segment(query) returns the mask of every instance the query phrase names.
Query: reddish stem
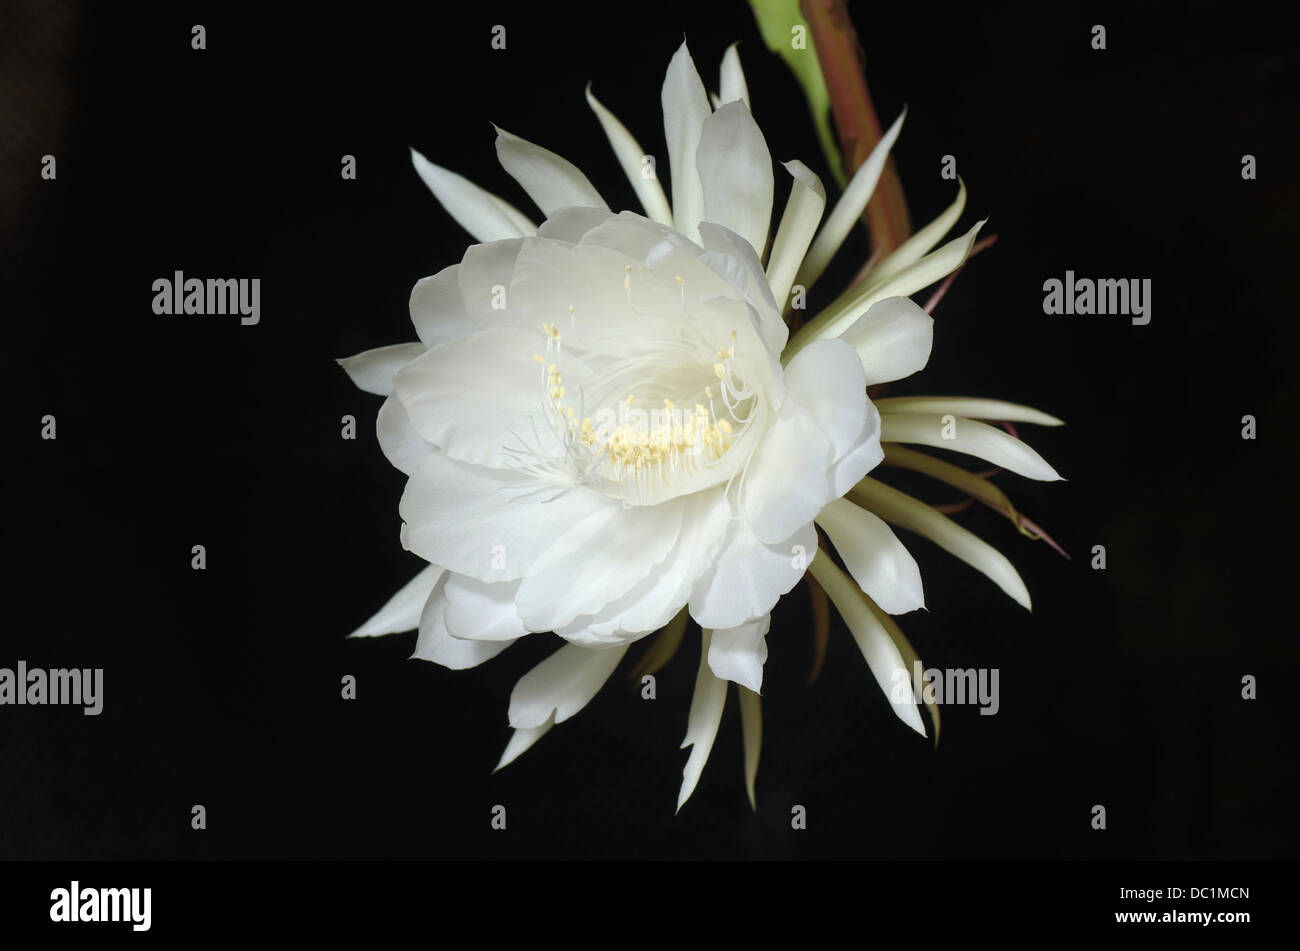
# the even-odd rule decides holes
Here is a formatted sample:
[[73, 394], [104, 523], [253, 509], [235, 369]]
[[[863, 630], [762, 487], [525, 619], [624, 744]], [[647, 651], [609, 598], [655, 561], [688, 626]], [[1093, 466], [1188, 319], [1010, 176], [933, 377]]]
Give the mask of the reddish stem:
[[[881, 139], [882, 133], [866, 84], [861, 46], [843, 0], [801, 0], [800, 9], [809, 27], [831, 103], [832, 114], [840, 142], [846, 178], [851, 177]], [[891, 155], [864, 214], [870, 234], [873, 257], [888, 253], [899, 246], [911, 233], [910, 218], [897, 169]]]

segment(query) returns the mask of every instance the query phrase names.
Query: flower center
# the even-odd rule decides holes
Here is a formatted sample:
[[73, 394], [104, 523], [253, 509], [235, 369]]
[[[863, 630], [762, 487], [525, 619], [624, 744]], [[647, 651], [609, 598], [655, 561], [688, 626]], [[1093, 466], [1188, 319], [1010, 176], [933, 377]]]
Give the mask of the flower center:
[[[735, 355], [735, 333], [728, 347], [717, 349], [713, 363], [705, 359], [699, 342], [655, 340], [639, 341], [635, 353], [593, 351], [583, 355], [601, 370], [571, 394], [563, 373], [563, 335], [554, 323], [540, 325], [546, 340], [546, 353], [532, 356], [540, 368], [544, 414], [550, 430], [549, 451], [525, 450], [534, 462], [526, 468], [565, 482], [593, 486], [630, 506], [653, 504], [719, 483], [736, 469], [727, 453], [744, 438], [757, 399], [745, 385]], [[588, 416], [585, 411], [588, 399], [602, 408]], [[628, 393], [615, 400], [614, 393]]]

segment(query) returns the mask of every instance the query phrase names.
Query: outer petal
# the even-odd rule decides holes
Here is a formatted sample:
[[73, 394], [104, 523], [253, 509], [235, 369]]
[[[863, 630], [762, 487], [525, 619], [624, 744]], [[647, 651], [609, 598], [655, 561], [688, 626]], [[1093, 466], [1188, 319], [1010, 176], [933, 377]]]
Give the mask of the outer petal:
[[958, 177], [959, 191], [954, 202], [934, 220], [916, 232], [864, 276], [863, 280], [874, 282], [886, 279], [922, 257], [931, 250], [956, 223], [965, 207], [966, 193], [964, 182]]
[[[856, 292], [854, 311], [862, 314], [875, 303], [888, 297], [909, 295], [937, 282], [964, 264], [979, 232], [988, 219], [983, 219], [975, 224], [965, 233], [887, 277], [879, 280], [868, 280], [861, 291], [850, 289]], [[838, 325], [848, 325], [848, 321], [842, 316], [835, 319]]]
[[711, 110], [705, 89], [684, 41], [670, 62], [661, 94], [672, 181], [673, 216], [676, 229], [692, 240], [699, 240], [698, 224], [704, 217], [704, 200], [696, 159], [703, 125]]
[[819, 278], [868, 204], [889, 157], [889, 152], [898, 136], [906, 113], [905, 109], [880, 140], [846, 186], [845, 190], [829, 215], [807, 254], [795, 282], [809, 287]]
[[413, 164], [421, 179], [452, 217], [480, 243], [521, 236], [536, 230], [524, 216], [506, 202], [470, 182], [466, 179], [428, 161], [424, 156], [412, 149], [411, 154]]
[[849, 494], [850, 499], [894, 524], [927, 537], [950, 553], [980, 571], [1026, 609], [1031, 609], [1030, 597], [1025, 584], [1007, 558], [991, 546], [941, 513], [900, 491], [870, 478], [865, 478]]
[[704, 121], [697, 156], [697, 165], [703, 193], [706, 220], [724, 226], [747, 240], [759, 256], [764, 252], [770, 224], [774, 189], [771, 157], [761, 132], [743, 102], [737, 101], [725, 104]]
[[889, 614], [907, 613], [924, 607], [924, 596], [920, 571], [914, 559], [882, 519], [845, 499], [838, 499], [829, 503], [817, 519], [817, 524], [824, 529], [861, 589]]
[[917, 396], [888, 398], [877, 401], [877, 408], [883, 413], [927, 413], [952, 414], [978, 420], [991, 420], [1019, 422], [1050, 426], [1065, 425], [1062, 420], [1034, 408], [1001, 400], [963, 397], [938, 397]]
[[826, 193], [820, 179], [801, 162], [794, 160], [783, 165], [793, 178], [790, 195], [774, 240], [766, 274], [779, 310], [784, 310], [794, 278], [809, 247], [826, 204]]
[[743, 101], [748, 108], [750, 106], [749, 93], [738, 54], [738, 43], [733, 43], [727, 49], [722, 59], [720, 71], [719, 102], [725, 104], [738, 100]]
[[595, 695], [604, 684], [625, 653], [626, 645], [598, 651], [567, 643], [522, 677], [512, 692], [509, 707], [509, 724], [517, 729], [537, 728], [553, 719], [553, 723], [561, 723], [581, 710]]
[[456, 277], [465, 313], [474, 319], [474, 329], [482, 329], [511, 320], [513, 314], [510, 309], [499, 309], [498, 288], [510, 286], [518, 255], [525, 242], [522, 238], [470, 246], [466, 251], [456, 273]]
[[425, 344], [417, 342], [375, 348], [337, 361], [348, 374], [356, 386], [366, 392], [384, 396], [390, 395], [393, 390], [393, 379], [397, 371], [425, 352]]
[[741, 714], [744, 752], [744, 770], [747, 793], [752, 809], [756, 809], [755, 784], [762, 738], [761, 700], [758, 694], [738, 685], [737, 692]]
[[902, 413], [882, 416], [882, 440], [888, 442], [913, 443], [970, 454], [1028, 478], [1049, 481], [1063, 478], [1039, 454], [1025, 443], [1002, 430], [974, 420], [953, 416], [949, 419], [937, 414], [923, 413]]
[[349, 636], [354, 637], [376, 636], [413, 630], [419, 626], [421, 613], [444, 572], [440, 566], [429, 564], [391, 598], [379, 611]]
[[428, 600], [419, 622], [420, 631], [412, 658], [430, 661], [453, 670], [465, 669], [476, 666], [494, 657], [510, 645], [513, 641], [472, 641], [453, 637], [447, 630], [444, 617], [448, 602], [440, 589], [436, 591]]
[[536, 727], [512, 730], [510, 739], [497, 765], [494, 769], [493, 773], [511, 763], [530, 748], [555, 725], [553, 715], [542, 724]]
[[625, 174], [632, 185], [647, 215], [654, 221], [671, 226], [673, 221], [671, 211], [662, 186], [652, 170], [649, 176], [643, 162], [646, 155], [641, 146], [620, 121], [593, 96], [590, 82], [585, 90], [588, 103], [597, 117]]
[[922, 369], [928, 361], [932, 347], [933, 318], [907, 297], [892, 297], [877, 302], [838, 338], [855, 348], [864, 372], [867, 385], [896, 381]]
[[512, 641], [529, 633], [516, 609], [514, 599], [519, 586], [519, 581], [489, 583], [464, 575], [452, 574], [446, 580], [443, 591], [447, 604], [443, 619], [449, 633], [454, 637], [471, 640], [498, 641]]
[[732, 628], [769, 613], [781, 596], [793, 588], [803, 576], [807, 563], [816, 551], [816, 534], [811, 521], [778, 545], [764, 545], [749, 529], [739, 528], [710, 572], [703, 576], [697, 584], [690, 601], [690, 613], [702, 626], [712, 628]]
[[874, 677], [900, 719], [923, 737], [926, 733], [911, 687], [912, 672], [908, 668], [897, 645], [881, 621], [874, 615], [861, 591], [829, 558], [818, 556], [809, 568], [844, 619]]
[[569, 161], [541, 147], [497, 127], [496, 149], [500, 163], [525, 190], [547, 217], [565, 206], [585, 206], [608, 210], [608, 206], [584, 174]]
[[459, 275], [461, 264], [456, 264], [444, 269], [436, 274], [422, 279], [415, 284], [410, 297], [409, 309], [412, 322], [421, 341], [429, 348], [467, 335], [477, 329], [482, 329], [481, 323], [470, 316], [460, 290]]
[[764, 665], [768, 652], [765, 638], [770, 628], [770, 615], [765, 615], [738, 627], [713, 630], [708, 656], [708, 664], [713, 674], [718, 678], [733, 681], [757, 694], [761, 692]]
[[435, 451], [434, 447], [415, 430], [399, 400], [391, 395], [380, 408], [376, 422], [376, 433], [379, 444], [387, 459], [401, 472], [410, 475], [425, 457]]
[[[895, 644], [907, 670], [914, 671], [919, 667], [923, 668], [918, 655], [893, 618], [868, 598], [867, 606], [886, 631]], [[934, 728], [934, 745], [938, 746], [941, 730], [941, 717], [940, 704], [935, 700], [923, 696], [918, 698], [925, 706], [930, 716], [930, 721]], [[895, 688], [900, 690], [901, 700], [901, 688], [896, 683]]]
[[538, 230], [538, 237], [551, 238], [568, 243], [578, 243], [587, 234], [601, 225], [618, 220], [619, 216], [603, 209], [580, 206], [570, 206], [561, 209], [545, 220]]
[[851, 288], [799, 331], [787, 349], [785, 357], [787, 361], [812, 340], [839, 336], [848, 329], [877, 302], [892, 297], [907, 296], [945, 277], [963, 264], [973, 245], [978, 232], [985, 222], [981, 220], [963, 235], [951, 241], [881, 282], [865, 282], [862, 288]]
[[725, 704], [726, 682], [714, 676], [709, 666], [710, 632], [707, 628], [702, 631], [701, 657], [688, 718], [687, 732], [681, 748], [691, 747], [691, 752], [683, 771], [683, 780], [679, 793], [677, 809], [681, 809], [695, 789], [716, 737]]

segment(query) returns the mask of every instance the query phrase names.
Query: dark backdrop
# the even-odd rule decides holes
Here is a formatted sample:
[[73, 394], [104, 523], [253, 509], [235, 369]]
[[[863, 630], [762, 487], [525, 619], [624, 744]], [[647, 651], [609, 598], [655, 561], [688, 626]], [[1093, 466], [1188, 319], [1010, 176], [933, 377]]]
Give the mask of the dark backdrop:
[[[937, 752], [896, 721], [838, 619], [821, 680], [806, 683], [812, 652], [804, 588], [781, 601], [769, 641], [757, 815], [746, 804], [734, 699], [695, 798], [674, 818], [698, 633], [659, 677], [659, 699], [644, 702], [619, 673], [590, 706], [497, 776], [511, 685], [557, 642], [539, 634], [477, 670], [454, 672], [408, 659], [415, 636], [343, 640], [420, 566], [398, 543], [400, 475], [383, 460], [372, 431], [379, 400], [354, 389], [333, 358], [412, 337], [406, 303], [413, 282], [458, 260], [468, 240], [413, 174], [408, 146], [527, 207], [493, 157], [491, 121], [575, 160], [616, 208], [635, 201], [581, 95], [587, 80], [653, 153], [664, 155], [658, 87], [683, 33], [710, 87], [725, 45], [739, 38], [756, 115], [777, 160], [800, 157], [829, 179], [795, 80], [766, 50], [743, 3], [471, 5], [232, 12], [225, 3], [145, 13], [108, 5], [5, 4], [4, 268], [5, 622], [0, 665], [105, 667], [105, 713], [30, 707], [0, 709], [0, 856], [14, 858], [461, 856], [1293, 857], [1295, 624], [1294, 233], [1297, 214], [1292, 39], [1254, 8], [1175, 4], [1150, 12], [1077, 3], [1017, 8], [852, 4], [882, 119], [911, 108], [896, 155], [915, 221], [927, 221], [952, 199], [939, 159], [951, 152], [971, 192], [963, 227], [986, 214], [999, 243], [971, 262], [939, 308], [931, 365], [893, 392], [967, 394], [1023, 401], [1065, 418], [1067, 428], [1024, 430], [1068, 483], [997, 480], [1074, 555], [1069, 563], [983, 509], [956, 517], [1009, 554], [1035, 597], [1032, 615], [925, 540], [905, 538], [922, 566], [930, 609], [902, 622], [927, 665], [1001, 668], [1000, 715], [948, 707]], [[262, 321], [153, 316], [151, 282], [179, 268], [194, 276], [261, 277]], [[1043, 316], [1042, 281], [1065, 273], [1153, 280], [1153, 321]], [[508, 806], [508, 832], [488, 828], [495, 803]], [[359, 439], [339, 439], [341, 415], [358, 417]], [[39, 180], [44, 153], [57, 154], [58, 180]], [[1108, 50], [1089, 49], [1092, 24], [1107, 26]], [[1259, 180], [1241, 180], [1242, 154], [1258, 157]], [[191, 545], [207, 546], [208, 570], [190, 570]], [[342, 154], [357, 156], [358, 180], [340, 180]], [[808, 830], [789, 829], [794, 803], [808, 807]], [[1089, 569], [1092, 545], [1107, 546], [1108, 570]], [[208, 50], [190, 49], [191, 24], [207, 27]], [[38, 438], [45, 413], [58, 417], [57, 441]], [[1259, 700], [1240, 699], [1243, 675], [1259, 678]], [[1108, 830], [1090, 829], [1092, 805], [1108, 807]], [[490, 50], [490, 28], [507, 26], [507, 51]], [[1239, 438], [1245, 413], [1258, 417], [1259, 439]], [[208, 830], [190, 830], [194, 803], [206, 805]], [[358, 700], [340, 699], [343, 675], [358, 678]], [[844, 261], [822, 286], [848, 278]]]

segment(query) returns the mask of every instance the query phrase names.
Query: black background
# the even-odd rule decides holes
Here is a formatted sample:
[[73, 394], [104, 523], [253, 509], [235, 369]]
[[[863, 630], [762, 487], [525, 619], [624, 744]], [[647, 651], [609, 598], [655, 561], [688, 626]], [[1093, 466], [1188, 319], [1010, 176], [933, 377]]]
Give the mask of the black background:
[[[1047, 9], [852, 4], [881, 120], [911, 108], [895, 153], [915, 222], [928, 221], [953, 198], [939, 158], [952, 153], [971, 193], [961, 228], [986, 215], [1000, 241], [966, 268], [938, 310], [931, 364], [892, 392], [992, 396], [1040, 406], [1070, 425], [1021, 431], [1070, 481], [1044, 484], [999, 476], [1013, 500], [1075, 556], [1068, 563], [985, 509], [956, 517], [1012, 557], [1035, 599], [1032, 615], [925, 540], [904, 537], [923, 568], [929, 609], [901, 623], [929, 666], [1001, 668], [1001, 713], [947, 707], [937, 752], [896, 720], [838, 620], [823, 675], [806, 683], [812, 650], [804, 588], [781, 601], [769, 640], [757, 814], [746, 803], [734, 699], [695, 797], [674, 817], [698, 632], [660, 676], [657, 701], [643, 701], [620, 672], [587, 708], [498, 775], [489, 775], [507, 739], [506, 706], [512, 683], [559, 642], [539, 634], [470, 672], [408, 661], [415, 635], [343, 640], [420, 566], [397, 542], [402, 476], [378, 452], [372, 425], [380, 400], [355, 390], [333, 358], [412, 338], [406, 303], [413, 282], [458, 260], [469, 240], [411, 170], [408, 146], [526, 208], [528, 199], [495, 163], [490, 120], [577, 162], [616, 209], [635, 200], [581, 94], [587, 80], [652, 153], [664, 155], [658, 87], [683, 34], [709, 87], [725, 46], [739, 38], [755, 113], [776, 160], [800, 157], [829, 181], [797, 84], [763, 44], [743, 3], [476, 6], [232, 11], [225, 3], [159, 10], [7, 2], [4, 12], [3, 409], [6, 484], [3, 665], [105, 667], [105, 709], [0, 708], [0, 858], [481, 857], [1275, 858], [1297, 855], [1291, 687], [1300, 671], [1295, 643], [1294, 222], [1297, 218], [1292, 39], [1255, 8], [1176, 4], [1148, 11], [1067, 2]], [[180, 269], [192, 276], [262, 278], [262, 321], [153, 315], [151, 281]], [[1042, 282], [1069, 269], [1082, 276], [1151, 278], [1153, 321], [1042, 315]], [[860, 229], [820, 290], [843, 284], [868, 247]], [[939, 487], [896, 480], [936, 503], [956, 500]], [[358, 440], [339, 439], [341, 415], [358, 417]], [[490, 808], [507, 805], [508, 831], [490, 830]], [[1242, 154], [1258, 157], [1259, 180], [1241, 180]], [[807, 806], [808, 830], [790, 830], [791, 805]], [[44, 153], [58, 156], [57, 181], [39, 179]], [[1093, 544], [1107, 546], [1107, 571], [1088, 568]], [[1259, 700], [1239, 698], [1244, 674], [1259, 678]], [[1107, 26], [1108, 50], [1089, 48], [1093, 23]], [[357, 156], [358, 180], [340, 179], [341, 155]], [[1259, 439], [1239, 438], [1244, 413], [1258, 417]], [[1108, 807], [1108, 830], [1089, 828], [1094, 803]], [[207, 546], [208, 570], [190, 570], [193, 544]], [[191, 24], [206, 25], [207, 50], [190, 49]], [[57, 441], [39, 439], [45, 413], [58, 417]], [[340, 699], [342, 675], [358, 678], [358, 700]], [[207, 831], [189, 828], [194, 803], [207, 807]], [[507, 26], [507, 50], [489, 49], [496, 23]]]

